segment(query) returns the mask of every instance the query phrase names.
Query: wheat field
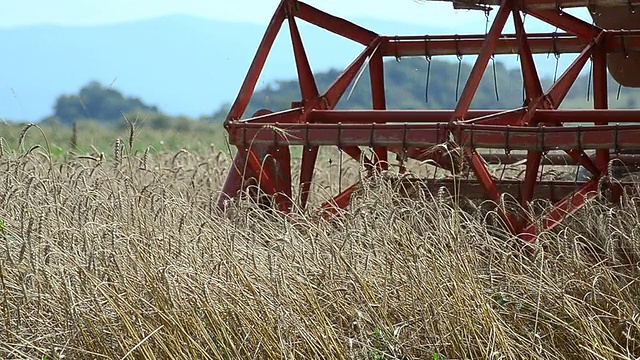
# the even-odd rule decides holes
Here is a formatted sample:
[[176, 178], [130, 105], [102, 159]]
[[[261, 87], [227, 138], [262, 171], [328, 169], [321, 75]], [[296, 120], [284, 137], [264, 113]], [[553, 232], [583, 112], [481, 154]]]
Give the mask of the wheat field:
[[441, 193], [412, 199], [400, 198], [387, 182], [376, 178], [366, 181], [349, 211], [330, 221], [318, 220], [314, 212], [285, 215], [263, 210], [246, 200], [223, 215], [216, 212], [216, 197], [230, 161], [223, 151], [128, 154], [129, 143], [120, 141], [109, 156], [86, 155], [48, 156], [44, 147], [9, 151], [2, 147], [0, 164], [0, 359], [347, 359], [635, 359], [640, 357], [640, 199], [630, 193], [618, 207], [596, 198], [554, 232], [542, 233], [536, 245], [526, 247], [498, 228], [485, 226], [489, 214], [460, 209], [460, 202]]

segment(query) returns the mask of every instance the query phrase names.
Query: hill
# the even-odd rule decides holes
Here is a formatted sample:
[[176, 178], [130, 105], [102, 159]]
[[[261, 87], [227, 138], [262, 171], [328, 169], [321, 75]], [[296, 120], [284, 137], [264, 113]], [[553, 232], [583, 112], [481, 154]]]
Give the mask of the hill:
[[[456, 91], [460, 95], [472, 66], [466, 62], [460, 65], [460, 74], [458, 78], [458, 63], [446, 61], [432, 60], [428, 86], [426, 81], [428, 70], [427, 62], [421, 58], [407, 58], [400, 61], [391, 60], [385, 61], [385, 72], [387, 107], [391, 109], [454, 109], [456, 102]], [[489, 64], [471, 107], [481, 109], [510, 109], [520, 107], [523, 102], [523, 92], [521, 75], [519, 69], [507, 67], [504, 63], [495, 61], [495, 79], [493, 64]], [[297, 80], [278, 81], [255, 93], [245, 115], [249, 116], [258, 109], [267, 108], [275, 111], [289, 108], [292, 101], [300, 99], [300, 93]], [[365, 71], [353, 89], [349, 89], [337, 108], [352, 109], [371, 109], [369, 74]], [[592, 95], [587, 96], [588, 91], [592, 94], [592, 89], [588, 86], [589, 78], [588, 74], [583, 74], [575, 83], [563, 104], [564, 108], [592, 108]], [[640, 103], [640, 89], [622, 88], [618, 97], [618, 85], [610, 77], [609, 84], [610, 108], [637, 108]], [[337, 69], [315, 74], [319, 89], [325, 89], [340, 73]], [[225, 118], [229, 103], [215, 113], [214, 118]], [[543, 77], [543, 85], [546, 90], [553, 82], [553, 76]]]

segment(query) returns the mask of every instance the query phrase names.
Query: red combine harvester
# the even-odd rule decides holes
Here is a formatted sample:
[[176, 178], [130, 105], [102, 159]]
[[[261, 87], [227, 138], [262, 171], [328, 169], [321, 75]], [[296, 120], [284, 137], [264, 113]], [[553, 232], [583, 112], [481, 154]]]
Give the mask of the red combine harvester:
[[[580, 207], [588, 198], [604, 187], [616, 202], [625, 187], [633, 184], [609, 178], [611, 164], [637, 165], [640, 146], [640, 110], [608, 110], [608, 71], [619, 84], [629, 87], [640, 87], [640, 10], [640, 0], [493, 0], [453, 1], [454, 8], [497, 10], [486, 35], [383, 36], [296, 0], [282, 0], [268, 27], [235, 102], [225, 122], [230, 141], [238, 150], [218, 201], [221, 210], [244, 190], [249, 178], [259, 179], [259, 187], [282, 212], [307, 208], [315, 170], [322, 167], [317, 164], [319, 147], [336, 147], [347, 156], [359, 161], [371, 172], [386, 172], [389, 168], [388, 154], [396, 154], [400, 174], [404, 171], [403, 160], [410, 159], [424, 161], [448, 171], [455, 171], [445, 149], [458, 148], [471, 175], [466, 179], [434, 179], [423, 181], [430, 190], [456, 187], [462, 196], [490, 200], [498, 204], [506, 193], [526, 209], [534, 199], [548, 199], [553, 205], [535, 220], [521, 211], [498, 206], [498, 213], [512, 233], [530, 241], [541, 231], [552, 229], [566, 216]], [[454, 110], [386, 110], [383, 58], [388, 57], [430, 57], [443, 55], [478, 55]], [[242, 120], [277, 34], [286, 20], [289, 27], [302, 99], [293, 103], [292, 109], [276, 112], [262, 110]], [[297, 24], [300, 19], [363, 45], [365, 49], [340, 75], [324, 93], [320, 93], [310, 67]], [[526, 97], [521, 108], [501, 110], [470, 110], [470, 105], [492, 56], [500, 54], [518, 54]], [[362, 70], [369, 69], [373, 110], [335, 110], [338, 102]], [[532, 55], [541, 53], [558, 55], [564, 53], [579, 54], [545, 93]], [[594, 109], [584, 110], [559, 109], [563, 100], [589, 60], [592, 71], [590, 75]], [[589, 174], [581, 181], [543, 180], [540, 175], [542, 166], [559, 164], [579, 166]], [[492, 176], [489, 167], [497, 161], [502, 165], [520, 161], [524, 169], [520, 177], [506, 180]], [[353, 185], [337, 193], [321, 207], [331, 213], [347, 207], [357, 186]], [[563, 31], [551, 33], [526, 33], [523, 20], [526, 14]], [[561, 9], [586, 6], [592, 15], [593, 23], [582, 20]], [[303, 146], [300, 166], [291, 164], [290, 146]], [[503, 30], [510, 17], [516, 33], [506, 35]], [[297, 181], [294, 192], [292, 170]]]

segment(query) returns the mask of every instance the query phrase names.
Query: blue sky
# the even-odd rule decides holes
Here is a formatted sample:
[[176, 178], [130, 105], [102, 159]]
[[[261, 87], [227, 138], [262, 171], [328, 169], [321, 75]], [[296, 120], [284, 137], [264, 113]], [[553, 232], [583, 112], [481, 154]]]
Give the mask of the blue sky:
[[[235, 21], [243, 21], [261, 24], [267, 23], [279, 0], [184, 0], [180, 1], [170, 0], [66, 0], [62, 1], [42, 0], [0, 0], [0, 27], [10, 27], [41, 24], [72, 25], [94, 25], [136, 20], [172, 14], [184, 14], [216, 19]], [[431, 2], [427, 4], [421, 3], [417, 0], [309, 0], [308, 3], [336, 15], [351, 18], [374, 18], [415, 23], [428, 23], [434, 26], [448, 27], [463, 26], [467, 29], [470, 24], [483, 30], [485, 17], [473, 11], [454, 11], [450, 2]]]

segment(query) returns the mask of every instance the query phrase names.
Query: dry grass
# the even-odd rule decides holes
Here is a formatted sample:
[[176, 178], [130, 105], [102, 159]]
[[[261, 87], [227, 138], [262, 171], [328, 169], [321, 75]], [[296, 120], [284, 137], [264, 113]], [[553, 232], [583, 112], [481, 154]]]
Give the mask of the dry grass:
[[0, 358], [139, 358], [223, 359], [254, 358], [456, 359], [473, 358], [509, 359], [532, 358], [621, 359], [640, 357], [640, 292], [638, 260], [640, 232], [638, 199], [628, 198], [623, 207], [609, 207], [594, 201], [578, 215], [577, 224], [543, 235], [535, 249], [522, 249], [500, 231], [486, 229], [482, 215], [464, 212], [442, 194], [422, 200], [397, 199], [384, 181], [365, 185], [350, 212], [330, 223], [312, 221], [313, 215], [280, 215], [259, 210], [251, 204], [242, 204], [225, 217], [217, 216], [214, 202], [229, 161], [222, 153], [193, 154], [186, 152], [135, 158], [126, 156], [127, 144], [118, 143], [115, 159], [83, 157], [66, 161], [49, 159], [36, 149], [26, 154], [4, 153], [0, 160], [0, 310]]

